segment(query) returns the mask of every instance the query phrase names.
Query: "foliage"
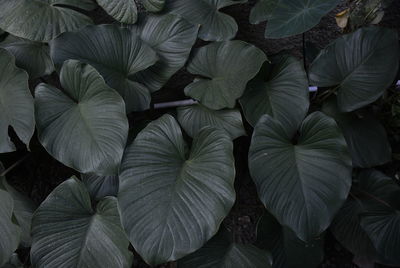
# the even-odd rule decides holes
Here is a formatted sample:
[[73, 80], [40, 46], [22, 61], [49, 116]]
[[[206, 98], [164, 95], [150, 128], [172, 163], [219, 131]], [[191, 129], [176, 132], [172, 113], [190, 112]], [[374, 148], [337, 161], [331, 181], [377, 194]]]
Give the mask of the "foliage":
[[[393, 163], [392, 154], [397, 152], [396, 129], [399, 125], [400, 95], [393, 87], [399, 68], [399, 39], [396, 31], [375, 25], [383, 16], [389, 0], [353, 1], [354, 5], [337, 15], [339, 25], [344, 26], [344, 33], [320, 51], [310, 65], [285, 52], [270, 56], [253, 44], [235, 39], [239, 26], [226, 8], [233, 5], [247, 5], [245, 0], [84, 0], [0, 0], [0, 153], [5, 156], [15, 152], [42, 150], [69, 169], [71, 177], [50, 190], [40, 203], [22, 185], [15, 185], [7, 174], [17, 163], [6, 170], [0, 162], [0, 267], [132, 267], [135, 254], [152, 266], [170, 262], [179, 267], [291, 267], [317, 267], [323, 260], [325, 238], [329, 232], [357, 258], [392, 266], [400, 265], [400, 188], [398, 183], [385, 173], [384, 164]], [[267, 20], [265, 37], [272, 39], [287, 37], [307, 32], [339, 4], [339, 0], [259, 0], [251, 11], [249, 21], [255, 25]], [[242, 243], [227, 222], [238, 201], [236, 186], [249, 172], [265, 212], [258, 222], [256, 244]], [[192, 105], [154, 112], [154, 95], [164, 93], [175, 99], [165, 86], [177, 72], [183, 73], [193, 81], [180, 87], [181, 93], [194, 100]], [[115, 23], [106, 25], [94, 25], [89, 12], [102, 8]], [[309, 94], [309, 85], [318, 87], [317, 93]], [[390, 118], [380, 120], [388, 109]], [[22, 258], [23, 251], [28, 252], [29, 258]], [[244, 173], [236, 168], [244, 164]]]

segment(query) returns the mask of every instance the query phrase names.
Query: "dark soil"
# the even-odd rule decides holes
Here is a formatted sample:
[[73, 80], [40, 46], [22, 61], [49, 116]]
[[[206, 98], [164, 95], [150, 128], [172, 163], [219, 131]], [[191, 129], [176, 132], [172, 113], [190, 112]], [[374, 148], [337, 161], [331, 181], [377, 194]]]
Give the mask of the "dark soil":
[[[29, 153], [19, 141], [14, 138], [18, 146], [17, 152], [0, 155], [0, 160], [7, 168], [26, 156], [25, 160], [7, 174], [8, 181], [22, 192], [30, 196], [37, 204], [41, 203], [56, 186], [73, 175], [79, 175], [78, 173], [55, 160], [49, 155], [34, 137], [31, 143]], [[327, 16], [323, 18], [320, 24], [305, 34], [278, 40], [263, 39], [265, 24], [255, 25], [248, 24], [248, 18], [251, 7], [255, 4], [255, 0], [249, 0], [249, 3], [226, 8], [224, 11], [237, 19], [239, 27], [237, 38], [252, 43], [265, 51], [269, 56], [285, 50], [299, 58], [303, 58], [303, 37], [305, 42], [310, 43], [319, 48], [324, 47], [341, 34], [340, 29], [336, 26], [334, 15], [345, 8], [344, 3]], [[223, 224], [232, 232], [237, 242], [252, 243], [256, 240], [255, 228], [257, 222], [264, 210], [263, 206], [258, 199], [255, 187], [249, 175], [247, 164], [247, 157], [251, 134], [251, 127], [247, 126], [248, 136], [239, 138], [234, 143], [237, 175], [235, 185], [237, 192], [237, 200], [231, 212]], [[328, 232], [325, 245], [326, 251], [326, 257], [320, 267], [331, 268], [358, 267], [352, 264], [352, 254], [342, 247]], [[154, 103], [184, 99], [183, 88], [192, 81], [193, 77], [183, 70], [175, 75], [165, 87], [153, 96]], [[382, 25], [400, 30], [400, 1], [396, 1], [388, 11]], [[162, 111], [152, 111], [131, 115], [131, 124], [136, 124], [139, 120], [153, 120], [165, 112], [173, 112], [173, 110], [164, 110]], [[102, 23], [113, 23], [112, 19], [99, 8], [89, 13], [89, 14], [97, 24]], [[19, 250], [27, 267], [29, 267], [29, 250]], [[133, 267], [149, 267], [141, 260], [140, 256], [136, 255]], [[398, 165], [393, 164], [384, 168], [391, 174], [399, 173]], [[175, 267], [173, 263], [158, 267]], [[33, 90], [35, 84], [40, 81], [32, 81], [31, 85]], [[58, 83], [49, 77], [45, 79]], [[399, 144], [393, 144], [398, 148]], [[197, 45], [204, 43], [200, 41]]]

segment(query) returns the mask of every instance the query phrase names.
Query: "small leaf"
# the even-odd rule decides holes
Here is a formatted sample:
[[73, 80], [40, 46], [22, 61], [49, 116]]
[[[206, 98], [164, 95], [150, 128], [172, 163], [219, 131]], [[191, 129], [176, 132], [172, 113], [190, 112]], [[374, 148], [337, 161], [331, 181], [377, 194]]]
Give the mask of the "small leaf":
[[146, 69], [157, 61], [156, 53], [135, 34], [128, 29], [120, 27], [116, 25], [99, 25], [95, 26], [89, 26], [78, 32], [70, 32], [62, 35], [50, 43], [51, 49], [51, 56], [57, 68], [60, 68], [64, 61], [70, 59], [75, 59], [93, 66], [101, 74], [108, 85], [117, 91], [125, 100], [127, 112], [147, 110], [150, 106], [151, 98], [149, 89], [142, 84], [135, 81], [134, 75], [138, 72]]
[[90, 197], [84, 185], [75, 178], [71, 178], [60, 185], [48, 196], [35, 213], [32, 226], [32, 232], [33, 242], [31, 252], [31, 260], [34, 267], [58, 267], [62, 268], [73, 267], [81, 268], [86, 267], [90, 268], [131, 267], [132, 255], [128, 249], [129, 243], [121, 225], [117, 200], [113, 197], [106, 197], [97, 204], [95, 212], [92, 208]]
[[107, 196], [117, 196], [118, 192], [119, 185], [119, 181], [118, 176], [114, 175], [115, 176], [99, 176], [95, 174], [83, 174], [82, 176], [82, 180], [86, 187], [92, 199], [98, 201]]
[[392, 83], [396, 77], [399, 63], [399, 52], [398, 35], [394, 30], [375, 27], [369, 27], [360, 29], [350, 34], [344, 35], [339, 38], [322, 51], [314, 61], [311, 66], [309, 75], [311, 84], [322, 87], [327, 87], [336, 86], [337, 90], [338, 104], [340, 111], [345, 112], [349, 112], [362, 107], [377, 100]]
[[11, 125], [20, 139], [27, 145], [29, 145], [30, 140], [33, 135], [35, 127], [34, 110], [34, 105], [33, 98], [30, 92], [28, 84], [28, 76], [26, 72], [20, 69], [15, 66], [15, 58], [8, 52], [4, 49], [0, 47], [0, 110], [2, 111], [0, 114], [0, 153], [11, 152], [16, 150], [8, 135], [8, 129]]
[[5, 191], [0, 189], [0, 238], [1, 236], [0, 243], [0, 267], [4, 265], [7, 261], [8, 262], [12, 254], [17, 248], [19, 243], [21, 230], [18, 226], [13, 223], [11, 218], [12, 216], [14, 206], [12, 197], [9, 193]]
[[300, 127], [298, 140], [293, 145], [292, 138], [286, 134], [287, 128], [278, 121], [265, 114], [255, 127], [249, 153], [249, 166], [251, 175], [254, 180], [261, 200], [269, 211], [283, 225], [292, 229], [301, 240], [307, 241], [319, 235], [328, 228], [335, 214], [343, 204], [349, 192], [351, 184], [351, 160], [347, 151], [346, 143], [335, 121], [319, 112], [315, 112], [307, 117]]
[[273, 14], [273, 12], [277, 5], [279, 1], [280, 0], [258, 0], [258, 1], [255, 5], [251, 10], [250, 16], [249, 19], [251, 24], [258, 24], [271, 18]]
[[122, 157], [128, 134], [128, 122], [125, 112], [124, 102], [117, 92], [107, 86], [98, 72], [92, 66], [73, 60], [69, 60], [64, 63], [60, 73], [61, 84], [65, 91], [43, 83], [38, 85], [35, 91], [35, 102], [38, 134], [40, 142], [51, 155], [62, 163], [83, 173], [93, 172], [99, 175], [116, 175]]
[[142, 3], [146, 10], [150, 12], [160, 12], [164, 7], [166, 0], [142, 0]]
[[54, 70], [54, 65], [50, 57], [50, 53], [48, 45], [43, 43], [35, 42], [20, 38], [9, 35], [4, 41], [0, 43], [0, 47], [1, 47], [9, 51], [16, 59], [16, 65], [21, 68], [27, 71], [29, 75], [30, 79], [32, 79], [51, 74]]
[[338, 124], [342, 131], [347, 143], [349, 151], [352, 157], [354, 167], [367, 168], [382, 165], [390, 161], [391, 161], [391, 149], [385, 129], [377, 119], [370, 113], [366, 111], [359, 116], [354, 113], [340, 113], [335, 98], [332, 98], [323, 104], [322, 111], [326, 114], [334, 118]]
[[192, 59], [187, 66], [190, 73], [200, 76], [185, 88], [186, 95], [198, 100], [204, 105], [211, 109], [217, 110], [225, 108], [232, 108], [236, 105], [236, 100], [241, 97], [249, 80], [256, 76], [262, 65], [267, 59], [263, 51], [252, 45], [241, 41], [228, 41], [224, 42], [217, 42], [209, 44], [196, 50]]
[[194, 267], [199, 268], [250, 268], [248, 267], [257, 268], [272, 268], [272, 259], [269, 253], [254, 246], [249, 244], [247, 245], [235, 243], [231, 242], [228, 238], [226, 232], [221, 231], [215, 236], [200, 249], [193, 253], [178, 261], [178, 268], [190, 268]]
[[15, 36], [35, 41], [47, 42], [53, 39], [63, 32], [75, 31], [85, 26], [93, 23], [90, 18], [66, 6], [70, 6], [76, 8], [92, 8], [93, 2], [89, 0], [80, 1], [74, 0], [24, 0], [0, 0], [0, 28], [10, 33]]
[[177, 108], [177, 117], [184, 130], [192, 137], [196, 136], [200, 131], [204, 127], [209, 126], [221, 129], [225, 131], [233, 139], [235, 139], [246, 134], [243, 124], [241, 115], [239, 110], [235, 109], [229, 110], [223, 110], [217, 111], [211, 110], [199, 104], [195, 105]]
[[[10, 194], [13, 199], [14, 203], [13, 215], [15, 218], [18, 224], [21, 228], [21, 239], [20, 244], [25, 247], [30, 247], [31, 243], [31, 223], [33, 214], [36, 209], [35, 203], [29, 198], [21, 193], [17, 191], [11, 186], [7, 182], [6, 178], [4, 176], [0, 178], [0, 189], [6, 191]], [[4, 166], [0, 163], [0, 173], [4, 171]]]
[[111, 16], [116, 20], [122, 23], [129, 24], [133, 24], [136, 22], [138, 13], [137, 7], [135, 1], [136, 0], [97, 0], [97, 3]]
[[247, 2], [247, 0], [217, 0], [219, 1], [211, 0], [167, 0], [165, 8], [167, 12], [178, 15], [195, 25], [201, 25], [198, 37], [205, 41], [222, 41], [229, 40], [235, 37], [238, 27], [235, 20], [230, 16], [219, 11], [219, 9], [233, 5]]
[[161, 15], [149, 15], [140, 17], [138, 23], [131, 27], [132, 32], [136, 34], [157, 53], [159, 60], [153, 65], [135, 74], [135, 80], [143, 84], [152, 92], [159, 90], [177, 71], [183, 67], [187, 60], [193, 45], [196, 41], [199, 27], [191, 24], [182, 18], [171, 14]]
[[150, 123], [144, 130], [139, 133], [134, 141], [126, 150], [120, 170], [120, 185], [118, 197], [124, 226], [134, 247], [147, 263], [154, 265], [176, 260], [198, 249], [217, 232], [222, 221], [230, 210], [235, 200], [234, 181], [235, 173], [232, 142], [225, 132], [208, 127], [203, 129], [194, 137], [191, 150], [184, 141], [180, 127], [174, 118], [169, 115], [165, 115]]
[[254, 127], [262, 115], [267, 114], [276, 119], [288, 127], [289, 131], [288, 135], [292, 135], [298, 128], [308, 111], [309, 105], [309, 98], [308, 79], [302, 63], [290, 56], [284, 56], [280, 57], [276, 57], [272, 59], [273, 64], [266, 63], [256, 78], [249, 82], [246, 90], [240, 101], [242, 107], [247, 120]]

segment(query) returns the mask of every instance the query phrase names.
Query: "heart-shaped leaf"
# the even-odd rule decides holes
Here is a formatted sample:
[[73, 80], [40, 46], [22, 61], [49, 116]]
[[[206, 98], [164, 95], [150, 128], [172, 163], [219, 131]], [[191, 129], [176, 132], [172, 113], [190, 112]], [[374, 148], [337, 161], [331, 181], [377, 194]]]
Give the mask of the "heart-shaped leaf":
[[317, 86], [324, 87], [336, 86], [339, 109], [343, 112], [349, 112], [362, 107], [373, 102], [378, 99], [391, 84], [396, 77], [399, 63], [399, 51], [398, 36], [396, 31], [389, 29], [374, 27], [369, 27], [360, 29], [351, 34], [343, 35], [323, 50], [320, 53], [311, 65], [309, 77], [312, 84]]
[[201, 25], [199, 33], [199, 38], [206, 41], [222, 41], [229, 40], [235, 37], [238, 27], [235, 20], [230, 16], [219, 11], [219, 9], [233, 5], [247, 2], [247, 0], [217, 0], [219, 1], [211, 0], [167, 0], [165, 8], [167, 12], [178, 15], [195, 25]]
[[336, 98], [331, 98], [324, 104], [322, 109], [324, 113], [334, 118], [338, 124], [342, 131], [347, 143], [349, 151], [352, 157], [354, 167], [368, 168], [385, 164], [391, 160], [391, 149], [385, 129], [377, 119], [375, 119], [373, 115], [367, 111], [358, 114], [354, 113], [341, 113], [337, 106]]
[[182, 18], [171, 14], [167, 14], [162, 16], [150, 15], [140, 17], [138, 23], [131, 27], [132, 31], [136, 34], [156, 52], [159, 59], [155, 64], [146, 69], [135, 74], [135, 80], [143, 84], [152, 92], [159, 90], [176, 72], [184, 66], [189, 56], [192, 47], [196, 41], [199, 27], [191, 24]]
[[235, 139], [246, 134], [245, 130], [243, 125], [242, 118], [240, 111], [236, 109], [228, 110], [221, 110], [219, 111], [211, 110], [199, 104], [190, 106], [182, 107], [177, 109], [177, 117], [179, 122], [188, 135], [192, 137], [196, 136], [200, 131], [203, 127], [210, 126], [224, 130], [232, 139]]
[[20, 237], [21, 232], [19, 227], [13, 223], [11, 218], [12, 216], [14, 206], [12, 197], [9, 193], [5, 191], [0, 189], [0, 238], [1, 236], [0, 243], [0, 267], [4, 265], [8, 261], [12, 254], [17, 248], [19, 243]]
[[[316, 0], [312, 1], [306, 0], [272, 0], [270, 4], [270, 8], [262, 10], [264, 12], [264, 16], [260, 15], [255, 16], [254, 22], [267, 18], [268, 22], [265, 34], [265, 38], [282, 38], [300, 34], [307, 31], [315, 26], [320, 22], [321, 18], [337, 6], [340, 2], [340, 0]], [[264, 5], [258, 4], [262, 7]]]
[[118, 176], [114, 175], [115, 176], [99, 176], [95, 174], [85, 174], [81, 176], [84, 183], [92, 199], [97, 200], [97, 201], [107, 196], [117, 196], [118, 192], [119, 185], [119, 181]]
[[8, 52], [4, 49], [0, 48], [0, 110], [2, 111], [0, 114], [0, 153], [15, 151], [15, 147], [8, 136], [8, 129], [10, 125], [13, 128], [18, 136], [27, 146], [34, 132], [35, 125], [33, 97], [30, 92], [28, 84], [28, 76], [26, 72], [20, 69], [15, 66], [15, 58]]
[[16, 65], [21, 68], [27, 71], [29, 75], [30, 79], [32, 79], [51, 74], [54, 70], [54, 66], [50, 56], [49, 48], [47, 44], [37, 42], [33, 42], [28, 40], [16, 37], [9, 35], [4, 41], [0, 43], [0, 47], [1, 47], [9, 51], [16, 59]]
[[111, 16], [116, 20], [122, 23], [129, 24], [133, 24], [136, 22], [138, 13], [137, 7], [135, 1], [136, 0], [97, 0], [97, 3]]
[[194, 137], [191, 150], [184, 141], [181, 130], [176, 120], [171, 115], [165, 115], [157, 120], [150, 123], [144, 130], [139, 133], [133, 143], [127, 148], [121, 165], [120, 184], [118, 198], [121, 210], [124, 226], [136, 251], [151, 265], [155, 265], [166, 262], [176, 260], [198, 249], [217, 232], [222, 221], [230, 210], [235, 200], [234, 182], [235, 172], [233, 154], [233, 146], [229, 136], [222, 131], [208, 127], [203, 129], [198, 135]]
[[211, 109], [217, 110], [225, 108], [232, 108], [236, 105], [236, 100], [241, 97], [249, 80], [256, 76], [262, 65], [267, 59], [263, 51], [252, 45], [242, 41], [238, 41], [215, 42], [195, 50], [194, 55], [188, 65], [188, 72], [200, 76], [185, 88], [185, 94], [199, 101], [204, 105]]
[[0, 28], [16, 36], [31, 40], [45, 42], [53, 39], [63, 32], [74, 31], [86, 25], [93, 24], [90, 18], [66, 6], [77, 8], [92, 8], [93, 2], [89, 0], [80, 1], [74, 0], [70, 1], [66, 0], [0, 0]]
[[149, 108], [151, 100], [150, 91], [143, 84], [136, 82], [133, 78], [136, 73], [145, 69], [154, 64], [157, 60], [156, 53], [135, 34], [128, 29], [120, 27], [116, 25], [100, 25], [96, 26], [89, 26], [78, 32], [65, 33], [50, 43], [51, 47], [51, 56], [57, 67], [61, 66], [66, 59], [75, 59], [93, 66], [102, 75], [109, 86], [118, 91], [125, 101], [127, 112], [138, 111], [145, 110]]
[[249, 153], [249, 166], [251, 175], [254, 180], [261, 200], [267, 208], [281, 224], [292, 229], [301, 240], [307, 241], [319, 235], [328, 228], [335, 214], [343, 204], [349, 192], [351, 183], [351, 160], [347, 151], [346, 143], [339, 129], [334, 120], [319, 112], [315, 112], [307, 117], [300, 127], [298, 140], [293, 142], [291, 137], [287, 135], [287, 128], [277, 120], [265, 115], [260, 119], [254, 130]]
[[37, 86], [35, 92], [35, 101], [37, 125], [39, 139], [42, 144], [51, 155], [62, 163], [83, 173], [95, 173], [101, 175], [116, 175], [121, 159], [128, 135], [128, 122], [125, 112], [124, 102], [117, 92], [107, 86], [101, 76], [92, 66], [73, 60], [69, 60], [64, 63], [60, 73], [60, 78], [64, 91], [43, 83]]
[[165, 0], [142, 0], [142, 3], [146, 10], [150, 12], [159, 12], [164, 8], [165, 4]]
[[33, 240], [31, 252], [31, 260], [34, 267], [96, 267], [103, 268], [116, 267], [127, 268], [131, 267], [132, 255], [128, 250], [129, 244], [121, 224], [117, 200], [113, 197], [106, 197], [99, 202], [94, 210], [92, 206], [89, 194], [82, 183], [75, 178], [71, 178], [60, 185], [51, 193], [35, 212], [32, 225], [32, 236]]
[[[301, 241], [291, 229], [280, 225], [278, 221], [269, 213], [266, 211], [257, 224], [257, 241], [256, 245], [260, 248], [270, 251], [273, 256], [273, 268], [300, 268], [304, 267], [315, 268], [323, 261], [324, 255], [324, 251], [323, 244], [324, 240], [320, 237], [314, 238], [308, 242]], [[300, 258], [302, 262], [298, 262]]]
[[400, 248], [400, 203], [399, 199], [400, 191], [400, 187], [390, 178], [378, 171], [372, 170], [364, 170], [359, 174], [360, 188], [360, 192], [368, 197], [363, 200], [364, 211], [360, 215], [360, 223], [362, 228], [368, 235], [376, 249], [380, 257], [384, 263], [393, 266], [400, 266], [400, 258], [398, 249]]
[[[31, 241], [31, 234], [30, 236], [32, 216], [35, 210], [36, 210], [36, 206], [33, 201], [26, 196], [17, 191], [11, 186], [7, 182], [6, 178], [4, 176], [0, 178], [0, 189], [6, 191], [10, 194], [13, 199], [14, 203], [13, 215], [18, 224], [21, 228], [21, 238], [20, 244], [25, 247], [30, 247]], [[4, 171], [3, 165], [0, 162], [0, 173]]]
[[221, 231], [208, 242], [203, 247], [197, 251], [178, 261], [178, 268], [190, 268], [194, 267], [199, 268], [229, 268], [233, 267], [238, 268], [272, 268], [272, 259], [269, 253], [254, 246], [249, 244], [245, 245], [231, 242], [228, 236], [228, 231]]
[[301, 62], [297, 61], [294, 57], [286, 56], [272, 58], [272, 64], [266, 63], [254, 80], [248, 83], [246, 91], [240, 100], [241, 105], [247, 120], [254, 127], [262, 115], [267, 114], [276, 119], [289, 128], [289, 135], [292, 135], [298, 128], [307, 113], [309, 106], [309, 98], [308, 79]]

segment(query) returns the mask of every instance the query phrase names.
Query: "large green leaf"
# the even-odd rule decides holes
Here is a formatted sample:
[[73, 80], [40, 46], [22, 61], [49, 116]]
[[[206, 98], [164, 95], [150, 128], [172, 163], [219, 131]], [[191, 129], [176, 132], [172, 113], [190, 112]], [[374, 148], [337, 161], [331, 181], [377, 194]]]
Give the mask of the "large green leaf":
[[128, 135], [128, 122], [125, 112], [124, 102], [117, 92], [107, 86], [98, 72], [92, 66], [73, 60], [69, 60], [64, 63], [60, 73], [61, 84], [65, 90], [60, 90], [50, 85], [41, 83], [37, 87], [35, 93], [35, 103], [38, 134], [40, 142], [51, 155], [62, 163], [83, 173], [88, 173], [92, 172], [101, 175], [116, 175], [121, 159]]
[[173, 0], [167, 0], [165, 8], [167, 12], [181, 16], [190, 22], [195, 25], [201, 25], [198, 37], [206, 41], [222, 41], [229, 40], [235, 37], [238, 27], [235, 20], [230, 16], [219, 11], [219, 9], [236, 4], [244, 3], [248, 0]]
[[68, 6], [82, 8], [90, 8], [94, 4], [87, 0], [82, 1], [70, 0], [72, 1], [64, 0], [59, 1], [55, 0], [0, 0], [0, 28], [16, 36], [35, 41], [49, 41], [53, 39], [63, 32], [74, 31], [86, 25], [93, 24], [90, 18], [72, 9], [65, 7]]
[[267, 114], [278, 120], [289, 129], [289, 135], [292, 135], [298, 128], [307, 113], [309, 106], [309, 98], [308, 79], [302, 64], [294, 58], [289, 56], [277, 57], [272, 59], [273, 64], [266, 63], [255, 79], [248, 83], [246, 91], [240, 100], [241, 105], [247, 120], [254, 127], [262, 115]]
[[16, 59], [16, 65], [21, 68], [27, 71], [29, 75], [30, 79], [32, 79], [51, 74], [54, 70], [54, 66], [52, 61], [50, 57], [49, 48], [47, 44], [37, 42], [33, 42], [28, 40], [16, 37], [9, 35], [4, 41], [0, 43], [0, 47], [2, 47], [9, 51]]
[[128, 249], [129, 243], [121, 224], [118, 205], [116, 197], [106, 197], [99, 202], [94, 210], [92, 206], [89, 194], [82, 183], [75, 178], [71, 178], [60, 185], [49, 195], [34, 214], [32, 226], [32, 237], [31, 260], [34, 267], [62, 268], [66, 267], [88, 268], [131, 267], [132, 255]]
[[292, 229], [301, 240], [307, 241], [321, 234], [330, 224], [335, 214], [340, 208], [346, 199], [351, 186], [351, 160], [348, 154], [346, 143], [339, 129], [334, 120], [319, 112], [315, 112], [306, 118], [300, 127], [298, 140], [293, 142], [292, 137], [287, 135], [287, 127], [268, 115], [264, 115], [255, 127], [249, 153], [249, 166], [251, 175], [254, 180], [261, 200], [269, 211], [276, 217], [281, 224]]
[[224, 42], [215, 42], [200, 48], [196, 50], [194, 55], [188, 65], [188, 72], [200, 76], [185, 88], [186, 95], [198, 100], [204, 105], [211, 109], [233, 108], [236, 104], [236, 100], [241, 97], [249, 80], [256, 76], [262, 65], [267, 59], [263, 51], [252, 45], [242, 41], [228, 41]]
[[181, 268], [233, 268], [231, 267], [240, 268], [272, 268], [272, 259], [269, 253], [254, 246], [249, 244], [247, 245], [231, 242], [228, 236], [228, 232], [221, 231], [215, 236], [200, 249], [197, 251], [178, 261], [178, 267]]
[[129, 24], [133, 24], [136, 22], [138, 13], [137, 7], [135, 1], [136, 0], [97, 0], [97, 3], [111, 16], [118, 21], [122, 23]]
[[360, 225], [370, 238], [378, 253], [380, 258], [384, 263], [392, 266], [396, 266], [400, 265], [400, 257], [399, 253], [400, 245], [400, 199], [398, 198], [400, 194], [400, 187], [390, 178], [378, 171], [372, 170], [365, 170], [359, 174], [360, 187], [361, 193], [367, 196], [363, 201], [364, 210], [360, 215]]
[[363, 111], [358, 114], [354, 113], [341, 113], [337, 106], [336, 98], [330, 98], [323, 106], [322, 111], [335, 119], [342, 131], [347, 143], [349, 151], [352, 157], [354, 167], [368, 168], [385, 164], [391, 160], [391, 149], [385, 129], [377, 119], [368, 111]]
[[95, 174], [83, 174], [82, 176], [82, 180], [90, 194], [91, 198], [95, 200], [99, 200], [107, 196], [117, 196], [119, 185], [119, 180], [118, 176], [115, 175], [111, 176], [99, 176]]
[[8, 129], [10, 125], [13, 128], [18, 136], [27, 146], [34, 132], [35, 124], [33, 98], [29, 90], [28, 81], [28, 76], [26, 72], [20, 69], [15, 66], [15, 58], [8, 52], [4, 49], [0, 48], [0, 153], [15, 151], [15, 147], [8, 136]]
[[196, 41], [199, 27], [191, 24], [178, 16], [170, 14], [160, 16], [150, 15], [140, 17], [138, 23], [131, 27], [132, 31], [138, 35], [141, 39], [155, 50], [159, 59], [154, 65], [135, 74], [135, 79], [147, 87], [152, 92], [159, 90], [176, 72], [184, 66], [189, 56], [192, 47]]
[[224, 130], [233, 139], [241, 136], [246, 135], [246, 133], [243, 125], [242, 118], [240, 111], [236, 109], [215, 111], [216, 110], [211, 110], [199, 104], [195, 105], [177, 108], [177, 117], [179, 122], [182, 126], [185, 131], [192, 137], [196, 136], [200, 131], [203, 127], [210, 126]]
[[[17, 191], [11, 186], [7, 182], [6, 178], [4, 176], [0, 178], [0, 189], [6, 191], [10, 194], [13, 199], [14, 203], [13, 215], [18, 224], [21, 228], [22, 233], [21, 234], [21, 239], [20, 243], [25, 247], [30, 247], [31, 241], [31, 234], [30, 236], [32, 216], [35, 210], [36, 210], [36, 206], [34, 202], [29, 198], [21, 193]], [[0, 173], [5, 170], [0, 162]]]
[[229, 136], [222, 131], [207, 127], [194, 137], [191, 150], [184, 141], [181, 130], [176, 120], [171, 115], [165, 115], [151, 123], [139, 133], [133, 143], [127, 148], [122, 162], [120, 176], [120, 185], [118, 197], [121, 209], [124, 226], [136, 251], [142, 256], [147, 263], [154, 265], [178, 259], [198, 249], [217, 232], [221, 222], [230, 210], [235, 200], [234, 182], [235, 172], [233, 154], [233, 146]]
[[144, 70], [155, 63], [157, 59], [156, 53], [135, 34], [128, 29], [120, 27], [116, 25], [99, 25], [97, 26], [89, 26], [78, 32], [65, 33], [51, 43], [51, 56], [56, 66], [60, 67], [65, 60], [70, 59], [75, 59], [89, 64], [96, 68], [103, 77], [108, 85], [118, 91], [124, 99], [126, 104], [127, 112], [145, 110], [149, 108], [151, 100], [150, 91], [143, 84], [136, 82], [133, 77], [138, 72]]
[[374, 27], [360, 29], [353, 33], [342, 36], [335, 41], [322, 51], [320, 53], [311, 65], [309, 77], [312, 84], [317, 86], [324, 87], [337, 86], [338, 105], [340, 110], [344, 112], [348, 112], [360, 108], [377, 100], [391, 84], [396, 77], [399, 63], [399, 52], [398, 35], [394, 30]]
[[142, 3], [146, 10], [150, 12], [158, 12], [162, 10], [164, 8], [166, 0], [142, 0]]
[[[254, 14], [255, 11], [251, 11], [255, 22], [259, 22], [268, 18], [268, 22], [265, 34], [266, 38], [282, 38], [300, 34], [307, 31], [315, 26], [320, 22], [321, 18], [334, 8], [340, 3], [340, 0], [312, 0], [314, 1], [306, 0], [272, 0], [271, 7], [267, 8], [261, 3], [257, 5], [264, 8], [258, 12], [259, 14]], [[261, 16], [261, 12], [266, 12]], [[265, 0], [260, 1], [266, 2]]]
[[[270, 213], [266, 212], [259, 221], [257, 225], [257, 241], [256, 245], [271, 252], [273, 256], [273, 268], [301, 268], [305, 267], [310, 268], [317, 267], [323, 261], [324, 255], [323, 243], [324, 241], [321, 237], [317, 237], [308, 242], [301, 241], [292, 230], [279, 224], [279, 223]], [[300, 258], [302, 262], [298, 262]]]
[[1, 236], [0, 243], [0, 267], [4, 265], [8, 261], [12, 254], [17, 248], [19, 243], [20, 235], [20, 228], [12, 222], [12, 215], [14, 206], [12, 197], [9, 193], [5, 191], [0, 189], [0, 238]]

